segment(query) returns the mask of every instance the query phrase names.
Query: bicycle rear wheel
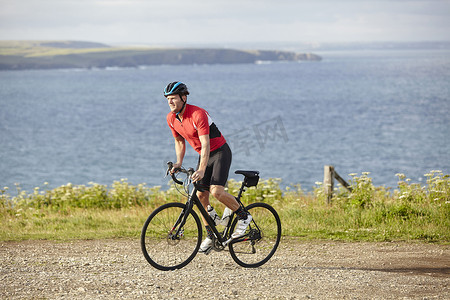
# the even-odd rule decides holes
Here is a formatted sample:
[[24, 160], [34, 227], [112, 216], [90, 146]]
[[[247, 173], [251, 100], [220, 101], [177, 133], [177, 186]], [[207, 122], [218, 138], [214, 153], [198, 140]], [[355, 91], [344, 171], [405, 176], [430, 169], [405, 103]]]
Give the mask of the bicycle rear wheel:
[[[141, 234], [141, 248], [145, 258], [152, 266], [160, 270], [167, 271], [181, 268], [187, 265], [195, 256], [200, 246], [202, 235], [202, 228], [200, 220], [197, 214], [193, 210], [189, 214], [184, 225], [180, 228], [180, 218], [185, 208], [185, 204], [179, 203], [169, 203], [161, 206], [151, 213], [144, 225]], [[175, 233], [180, 229], [178, 235]]]
[[[248, 228], [245, 235], [241, 238], [232, 241], [229, 245], [229, 250], [231, 255], [235, 262], [244, 267], [251, 268], [260, 266], [267, 262], [274, 254], [279, 244], [281, 237], [281, 221], [275, 209], [266, 203], [253, 203], [246, 207], [247, 211], [252, 215], [253, 219]], [[235, 219], [231, 227], [231, 232], [233, 232], [237, 223], [237, 219]]]

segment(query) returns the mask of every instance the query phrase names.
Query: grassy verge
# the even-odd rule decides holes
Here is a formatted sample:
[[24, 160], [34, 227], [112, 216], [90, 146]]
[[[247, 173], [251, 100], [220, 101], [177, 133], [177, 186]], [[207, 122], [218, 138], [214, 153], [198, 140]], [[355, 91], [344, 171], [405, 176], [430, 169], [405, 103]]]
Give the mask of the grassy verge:
[[[305, 239], [326, 239], [350, 241], [416, 241], [446, 243], [450, 243], [450, 178], [439, 171], [433, 171], [428, 174], [426, 185], [413, 184], [402, 174], [397, 174], [399, 178], [398, 187], [393, 190], [382, 187], [374, 187], [367, 172], [360, 175], [352, 174], [351, 185], [353, 189], [351, 193], [342, 188], [337, 191], [331, 204], [327, 204], [319, 183], [312, 193], [305, 193], [300, 186], [291, 186], [282, 190], [278, 179], [261, 180], [257, 188], [250, 188], [244, 195], [243, 203], [264, 202], [273, 205], [281, 216], [284, 236], [293, 236]], [[143, 223], [152, 210], [164, 203], [178, 201], [184, 201], [173, 186], [164, 191], [157, 187], [150, 188], [142, 184], [132, 185], [123, 179], [108, 186], [92, 183], [87, 186], [74, 186], [70, 184], [53, 189], [36, 189], [30, 193], [18, 189], [18, 196], [11, 197], [7, 188], [0, 189], [0, 240], [50, 239], [55, 240], [90, 239], [128, 237], [138, 237]], [[240, 182], [230, 181], [228, 188], [232, 194], [237, 194]], [[213, 199], [213, 204], [218, 212], [224, 207]]]

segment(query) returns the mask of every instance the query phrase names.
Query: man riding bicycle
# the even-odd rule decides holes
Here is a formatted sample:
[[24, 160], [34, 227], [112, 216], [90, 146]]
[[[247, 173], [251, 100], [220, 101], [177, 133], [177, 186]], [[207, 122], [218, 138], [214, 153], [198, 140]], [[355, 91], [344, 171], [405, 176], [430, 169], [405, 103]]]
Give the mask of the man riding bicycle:
[[[187, 96], [189, 92], [186, 85], [181, 82], [173, 82], [168, 84], [164, 91], [164, 95], [167, 99], [171, 111], [167, 116], [167, 122], [172, 132], [175, 142], [175, 148], [177, 161], [173, 166], [172, 172], [176, 172], [176, 168], [181, 167], [185, 154], [186, 147], [185, 140], [200, 154], [197, 169], [192, 176], [192, 180], [199, 185], [197, 196], [206, 210], [209, 205], [209, 193], [231, 210], [235, 212], [239, 220], [232, 238], [237, 238], [243, 236], [253, 217], [241, 207], [233, 196], [225, 191], [225, 185], [227, 181], [232, 158], [232, 153], [225, 139], [217, 127], [213, 122], [207, 111], [199, 107], [193, 105], [187, 104]], [[200, 246], [199, 252], [209, 254], [212, 249], [214, 237], [214, 233], [205, 220], [203, 220], [207, 232], [207, 236]]]

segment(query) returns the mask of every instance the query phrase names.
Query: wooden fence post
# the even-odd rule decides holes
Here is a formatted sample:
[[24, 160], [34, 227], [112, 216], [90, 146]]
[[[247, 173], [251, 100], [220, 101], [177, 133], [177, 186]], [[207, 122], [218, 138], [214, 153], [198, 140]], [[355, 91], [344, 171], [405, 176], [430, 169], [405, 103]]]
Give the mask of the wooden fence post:
[[334, 185], [334, 179], [336, 179], [344, 187], [352, 193], [352, 189], [348, 183], [335, 171], [334, 166], [329, 165], [325, 165], [324, 168], [324, 182], [323, 180], [324, 191], [327, 198], [327, 203], [330, 204], [333, 195]]
[[334, 167], [329, 165], [325, 165], [324, 168], [324, 183], [323, 181], [324, 191], [327, 198], [327, 203], [331, 203], [332, 196], [334, 187], [333, 172], [334, 174]]

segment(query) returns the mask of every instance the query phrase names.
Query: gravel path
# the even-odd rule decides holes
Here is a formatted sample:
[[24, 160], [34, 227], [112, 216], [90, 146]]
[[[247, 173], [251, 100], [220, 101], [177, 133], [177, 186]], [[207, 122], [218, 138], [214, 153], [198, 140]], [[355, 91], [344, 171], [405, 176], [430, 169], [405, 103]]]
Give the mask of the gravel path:
[[141, 253], [138, 240], [97, 240], [66, 242], [38, 241], [10, 242], [0, 242], [0, 299], [211, 299], [420, 299], [450, 299], [450, 245], [394, 243], [301, 242], [284, 238], [275, 256], [265, 265], [256, 269], [245, 269], [238, 266], [227, 252], [213, 252], [210, 256], [199, 255], [183, 270], [165, 272], [156, 270], [147, 263]]

